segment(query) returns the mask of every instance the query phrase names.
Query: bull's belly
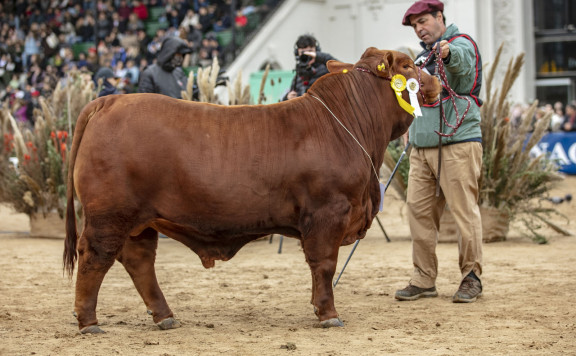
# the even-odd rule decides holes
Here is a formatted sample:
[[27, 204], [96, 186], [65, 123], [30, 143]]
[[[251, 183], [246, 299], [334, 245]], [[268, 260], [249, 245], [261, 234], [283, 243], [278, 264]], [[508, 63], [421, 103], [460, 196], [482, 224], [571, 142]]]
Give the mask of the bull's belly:
[[[299, 238], [301, 234], [292, 227], [270, 226], [262, 223], [246, 224], [246, 226], [237, 225], [230, 225], [226, 223], [199, 223], [193, 224], [177, 223], [164, 219], [155, 219], [145, 227], [150, 227], [161, 233], [182, 243], [194, 251], [199, 257], [204, 267], [208, 268], [214, 266], [216, 260], [226, 261], [230, 259], [245, 245], [250, 242], [274, 233], [281, 234], [285, 236]], [[132, 235], [138, 233], [138, 231], [133, 231]]]
[[234, 223], [223, 221], [218, 221], [198, 220], [193, 223], [183, 222], [176, 222], [165, 219], [155, 219], [147, 225], [171, 237], [177, 234], [201, 239], [208, 242], [215, 242], [257, 235], [258, 236], [263, 236], [276, 233], [298, 238], [300, 237], [300, 233], [294, 226], [282, 225], [284, 226], [268, 224], [263, 222], [247, 223]]

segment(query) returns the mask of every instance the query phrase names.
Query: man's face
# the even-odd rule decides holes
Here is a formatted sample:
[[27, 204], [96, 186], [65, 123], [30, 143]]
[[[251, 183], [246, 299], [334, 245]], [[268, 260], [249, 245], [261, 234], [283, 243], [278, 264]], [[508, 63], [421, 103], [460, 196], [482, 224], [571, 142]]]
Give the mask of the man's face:
[[183, 55], [179, 53], [175, 53], [173, 59], [172, 57], [171, 63], [174, 67], [178, 67], [182, 66], [183, 62]]
[[433, 44], [440, 39], [442, 35], [446, 30], [446, 28], [443, 22], [443, 16], [441, 12], [437, 12], [435, 17], [430, 13], [421, 14], [415, 15], [411, 15], [409, 18], [411, 24], [418, 38], [422, 41], [427, 45]]

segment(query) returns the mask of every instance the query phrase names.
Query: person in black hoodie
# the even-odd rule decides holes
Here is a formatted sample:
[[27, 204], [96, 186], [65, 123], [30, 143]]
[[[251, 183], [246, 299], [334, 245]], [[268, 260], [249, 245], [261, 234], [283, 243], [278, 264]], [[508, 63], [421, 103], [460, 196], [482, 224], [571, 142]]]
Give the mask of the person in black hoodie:
[[176, 98], [181, 99], [181, 92], [186, 90], [187, 82], [187, 77], [182, 68], [182, 65], [185, 55], [193, 51], [184, 40], [176, 37], [168, 37], [163, 40], [162, 45], [157, 55], [156, 63], [148, 66], [144, 70], [140, 75], [138, 86], [139, 93], [156, 93], [165, 95]]

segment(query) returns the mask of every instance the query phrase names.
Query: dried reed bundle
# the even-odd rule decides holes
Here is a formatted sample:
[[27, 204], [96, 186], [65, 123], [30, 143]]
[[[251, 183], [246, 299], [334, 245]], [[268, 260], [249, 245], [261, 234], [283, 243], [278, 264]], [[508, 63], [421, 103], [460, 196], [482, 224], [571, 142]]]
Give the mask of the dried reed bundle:
[[[89, 75], [71, 71], [66, 78], [66, 86], [59, 82], [50, 98], [39, 97], [40, 108], [33, 111], [35, 122], [33, 129], [19, 127], [8, 109], [3, 109], [1, 115], [2, 157], [0, 161], [0, 201], [12, 206], [16, 211], [29, 214], [57, 211], [61, 216], [65, 206], [65, 200], [68, 152], [76, 119], [83, 107], [95, 97], [94, 87]], [[13, 156], [17, 159], [18, 165], [8, 164], [8, 158]]]
[[22, 157], [28, 153], [24, 140], [22, 133], [14, 118], [7, 109], [3, 110], [5, 116], [8, 118], [13, 133], [14, 139], [14, 146], [17, 157]]
[[[266, 66], [261, 82], [260, 87], [258, 99], [258, 104], [261, 104], [267, 100], [266, 95], [265, 97], [264, 91], [266, 80], [268, 76], [270, 67], [270, 66], [269, 62]], [[273, 82], [270, 84], [274, 85]]]
[[237, 75], [235, 80], [231, 85], [228, 81], [226, 82], [228, 90], [228, 105], [246, 105], [250, 104], [251, 97], [250, 96], [250, 86], [248, 85], [243, 86], [242, 77], [242, 71], [240, 70]]
[[215, 93], [216, 84], [220, 68], [217, 57], [214, 57], [212, 66], [209, 66], [205, 68], [199, 68], [198, 70], [197, 79], [199, 91], [199, 102], [217, 103], [218, 101], [217, 95]]
[[516, 128], [509, 119], [511, 106], [508, 100], [508, 95], [524, 64], [524, 53], [511, 59], [503, 78], [497, 81], [500, 86], [492, 93], [492, 86], [501, 55], [503, 46], [501, 44], [486, 80], [485, 86], [487, 99], [481, 109], [482, 119], [481, 124], [483, 140], [483, 164], [480, 182], [480, 193], [479, 202], [481, 206], [495, 208], [509, 214], [510, 219], [520, 218], [532, 234], [532, 239], [543, 244], [547, 240], [535, 231], [539, 228], [537, 221], [547, 221], [545, 215], [552, 213], [558, 214], [554, 209], [541, 207], [540, 202], [548, 193], [551, 183], [560, 179], [556, 167], [543, 156], [535, 158], [530, 158], [530, 151], [545, 135], [551, 119], [551, 112], [539, 120], [533, 122], [539, 101], [534, 102], [522, 116]]
[[188, 78], [186, 90], [181, 92], [182, 99], [185, 100], [192, 101], [193, 99], [194, 76], [194, 71], [190, 71]]

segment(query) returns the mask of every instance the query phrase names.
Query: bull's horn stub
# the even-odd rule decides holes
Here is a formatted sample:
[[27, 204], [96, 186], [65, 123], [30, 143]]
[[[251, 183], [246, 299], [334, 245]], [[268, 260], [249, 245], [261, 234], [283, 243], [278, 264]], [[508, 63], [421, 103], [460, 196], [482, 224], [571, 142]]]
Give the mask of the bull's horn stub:
[[420, 106], [418, 100], [417, 95], [416, 95], [419, 89], [419, 85], [418, 81], [414, 78], [410, 78], [407, 82], [407, 89], [409, 93], [410, 101], [411, 106], [414, 108], [414, 115], [417, 117], [422, 116], [422, 114]]

